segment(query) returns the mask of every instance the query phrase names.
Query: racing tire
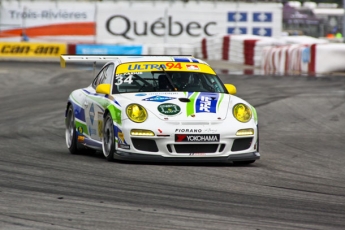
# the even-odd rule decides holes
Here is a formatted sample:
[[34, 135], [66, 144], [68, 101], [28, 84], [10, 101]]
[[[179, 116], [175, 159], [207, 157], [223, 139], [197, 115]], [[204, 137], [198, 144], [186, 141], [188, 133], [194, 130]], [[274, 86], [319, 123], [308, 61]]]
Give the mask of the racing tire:
[[65, 122], [66, 127], [65, 130], [65, 134], [66, 144], [71, 154], [79, 154], [78, 147], [76, 130], [75, 123], [75, 119], [74, 110], [72, 105], [69, 105]]
[[102, 144], [103, 153], [105, 157], [108, 161], [114, 161], [115, 147], [115, 140], [114, 129], [113, 120], [110, 114], [108, 113], [107, 113], [104, 119], [103, 133]]

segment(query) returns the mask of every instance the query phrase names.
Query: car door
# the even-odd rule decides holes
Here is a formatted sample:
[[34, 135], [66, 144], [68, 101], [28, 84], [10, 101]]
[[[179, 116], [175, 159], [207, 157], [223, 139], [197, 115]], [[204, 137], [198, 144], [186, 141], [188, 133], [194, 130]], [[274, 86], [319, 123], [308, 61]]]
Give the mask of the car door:
[[89, 91], [85, 104], [88, 108], [85, 108], [86, 116], [86, 120], [90, 137], [95, 140], [100, 141], [102, 140], [102, 136], [103, 120], [104, 109], [102, 105], [102, 101], [108, 100], [104, 95], [96, 93], [96, 87], [100, 84], [110, 84], [112, 79], [114, 68], [114, 64], [109, 64], [104, 67], [99, 73], [91, 86], [88, 91]]

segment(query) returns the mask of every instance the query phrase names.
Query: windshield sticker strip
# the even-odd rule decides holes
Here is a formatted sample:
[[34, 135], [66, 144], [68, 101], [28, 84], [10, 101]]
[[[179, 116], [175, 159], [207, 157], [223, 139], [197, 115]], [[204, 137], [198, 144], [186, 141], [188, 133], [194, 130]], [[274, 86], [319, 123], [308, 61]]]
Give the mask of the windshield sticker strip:
[[[178, 62], [174, 61], [168, 62], [145, 62], [127, 63], [123, 63], [119, 65], [116, 69], [116, 73], [115, 74], [116, 76], [124, 74], [133, 74], [137, 72], [163, 71], [177, 71], [200, 72], [215, 75], [217, 74], [214, 71], [209, 65], [195, 61], [191, 61], [194, 59], [190, 59], [189, 61]], [[191, 68], [187, 68], [187, 64], [189, 67]]]

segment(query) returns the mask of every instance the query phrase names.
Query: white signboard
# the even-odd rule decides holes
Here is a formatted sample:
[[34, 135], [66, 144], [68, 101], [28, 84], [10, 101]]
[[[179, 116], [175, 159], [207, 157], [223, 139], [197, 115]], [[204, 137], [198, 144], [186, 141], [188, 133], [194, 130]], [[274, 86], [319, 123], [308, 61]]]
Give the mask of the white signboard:
[[32, 39], [41, 37], [50, 38], [56, 41], [60, 36], [75, 37], [95, 37], [95, 11], [96, 7], [95, 3], [82, 2], [84, 3], [73, 2], [33, 1], [2, 1], [0, 15], [0, 38], [7, 38], [18, 37], [24, 32]]
[[190, 2], [186, 3], [180, 2], [134, 2], [136, 1], [120, 2], [99, 2], [97, 6], [96, 21], [97, 21], [96, 40], [99, 43], [110, 43], [114, 44], [123, 43], [146, 44], [151, 43], [191, 43], [200, 42], [202, 38], [228, 34], [252, 34], [264, 36], [280, 36], [282, 28], [282, 5], [278, 3], [248, 3], [216, 2]]

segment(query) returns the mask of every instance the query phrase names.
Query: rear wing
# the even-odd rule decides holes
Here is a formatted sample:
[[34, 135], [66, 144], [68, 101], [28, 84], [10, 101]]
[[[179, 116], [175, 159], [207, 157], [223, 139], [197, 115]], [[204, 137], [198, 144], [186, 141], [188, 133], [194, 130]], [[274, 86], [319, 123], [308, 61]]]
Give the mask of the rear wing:
[[94, 63], [92, 64], [99, 63], [104, 64], [110, 61], [115, 60], [121, 58], [142, 57], [184, 57], [195, 58], [191, 55], [175, 55], [177, 56], [171, 55], [113, 55], [115, 56], [109, 55], [61, 55], [60, 58], [60, 65], [63, 69], [64, 68], [66, 67], [66, 63]]
[[[64, 68], [66, 67], [66, 63], [102, 63], [104, 64], [112, 60], [114, 60], [120, 57], [121, 56], [109, 56], [103, 55], [105, 56], [84, 55], [61, 55], [60, 58], [60, 65], [63, 69]], [[121, 57], [123, 57], [122, 55]]]

